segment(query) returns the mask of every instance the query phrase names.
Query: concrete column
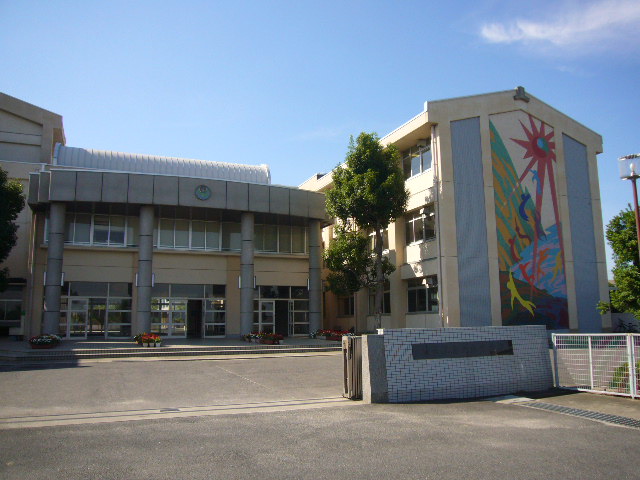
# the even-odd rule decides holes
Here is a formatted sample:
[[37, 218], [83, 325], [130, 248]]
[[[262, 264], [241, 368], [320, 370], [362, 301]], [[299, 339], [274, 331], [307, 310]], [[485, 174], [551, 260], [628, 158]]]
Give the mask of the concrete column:
[[309, 319], [309, 324], [310, 332], [314, 332], [321, 328], [322, 324], [322, 308], [321, 310], [322, 296], [321, 267], [321, 233], [320, 222], [317, 220], [311, 220], [309, 224]]
[[140, 208], [139, 225], [139, 245], [138, 266], [137, 289], [137, 312], [136, 323], [140, 332], [150, 332], [151, 326], [150, 308], [151, 304], [152, 274], [153, 240], [154, 218], [154, 210], [153, 206], [147, 205]]
[[43, 329], [42, 333], [47, 334], [58, 334], [60, 315], [60, 304], [64, 241], [65, 217], [66, 207], [65, 203], [51, 203], [50, 208], [48, 226], [48, 240], [47, 263], [45, 279], [44, 292], [45, 299], [44, 306], [44, 316]]
[[252, 329], [253, 319], [253, 301], [254, 267], [254, 213], [244, 212], [241, 217], [241, 238], [242, 242], [241, 251], [240, 274], [241, 279], [240, 304], [240, 332], [242, 335], [250, 333]]

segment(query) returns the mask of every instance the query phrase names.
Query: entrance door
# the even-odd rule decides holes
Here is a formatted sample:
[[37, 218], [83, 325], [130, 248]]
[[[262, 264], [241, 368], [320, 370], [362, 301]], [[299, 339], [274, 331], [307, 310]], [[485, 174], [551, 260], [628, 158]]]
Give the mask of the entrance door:
[[187, 309], [187, 338], [203, 338], [202, 312], [202, 300], [188, 300]]
[[281, 335], [285, 336], [289, 335], [289, 300], [277, 300], [275, 308], [275, 332]]
[[87, 298], [70, 298], [67, 313], [68, 318], [67, 322], [67, 336], [78, 338], [86, 338], [87, 336], [89, 301]]

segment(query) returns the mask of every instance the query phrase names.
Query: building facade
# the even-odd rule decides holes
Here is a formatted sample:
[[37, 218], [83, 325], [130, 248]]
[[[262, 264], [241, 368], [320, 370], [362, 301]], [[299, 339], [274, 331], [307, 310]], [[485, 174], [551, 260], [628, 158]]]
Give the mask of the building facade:
[[[595, 332], [610, 328], [610, 316], [600, 316], [595, 305], [608, 296], [605, 255], [596, 155], [602, 152], [602, 137], [519, 88], [515, 90], [425, 103], [424, 111], [381, 139], [385, 145], [394, 145], [401, 151], [407, 189], [410, 195], [405, 215], [390, 224], [385, 236], [385, 252], [397, 268], [385, 286], [382, 326], [387, 328], [454, 327], [544, 324], [549, 330]], [[324, 301], [325, 327], [369, 331], [375, 329], [373, 293], [363, 290], [352, 297], [338, 298], [326, 291]], [[320, 193], [332, 187], [331, 173], [315, 175], [300, 186]], [[331, 224], [323, 230], [323, 244], [330, 242], [333, 234]]]
[[42, 333], [57, 333], [66, 338], [128, 338], [145, 330], [179, 338], [233, 337], [259, 330], [291, 335], [307, 335], [321, 327], [321, 268], [320, 231], [325, 220], [324, 195], [296, 188], [271, 185], [269, 167], [91, 150], [66, 146], [61, 117], [6, 95], [0, 95], [0, 166], [24, 185], [28, 206], [19, 216], [18, 242], [6, 263], [11, 273], [11, 287], [1, 295], [4, 317], [0, 319], [0, 333], [20, 333], [26, 336]]
[[[64, 338], [125, 338], [145, 330], [171, 337], [232, 337], [258, 330], [304, 336], [322, 327], [363, 332], [375, 329], [373, 292], [364, 291], [342, 299], [322, 290], [321, 248], [332, 240], [333, 227], [326, 217], [323, 192], [332, 187], [332, 174], [316, 174], [297, 188], [271, 185], [269, 167], [91, 150], [67, 146], [61, 116], [0, 93], [0, 166], [24, 185], [28, 205], [18, 217], [18, 243], [2, 266], [11, 270], [11, 287], [0, 295], [0, 334], [60, 333]], [[542, 324], [550, 330], [594, 332], [610, 329], [610, 316], [599, 316], [594, 305], [608, 297], [596, 154], [602, 152], [602, 137], [519, 88], [512, 91], [427, 102], [424, 111], [381, 139], [383, 143], [400, 149], [409, 197], [406, 213], [385, 231], [385, 253], [397, 267], [385, 285], [382, 326], [392, 328]]]

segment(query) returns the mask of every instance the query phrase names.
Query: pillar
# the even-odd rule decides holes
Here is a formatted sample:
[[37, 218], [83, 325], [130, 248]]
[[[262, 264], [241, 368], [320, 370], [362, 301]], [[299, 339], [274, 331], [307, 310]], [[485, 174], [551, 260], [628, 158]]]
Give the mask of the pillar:
[[58, 334], [60, 318], [60, 303], [63, 259], [65, 219], [66, 205], [63, 203], [51, 203], [50, 208], [48, 226], [48, 240], [47, 263], [44, 288], [44, 316], [43, 329], [42, 333], [47, 334]]
[[254, 213], [244, 212], [241, 217], [241, 251], [240, 274], [240, 280], [241, 284], [240, 289], [240, 332], [242, 335], [251, 333], [253, 322], [254, 266]]
[[309, 224], [309, 319], [309, 324], [310, 332], [314, 332], [318, 330], [322, 327], [322, 312], [321, 308], [322, 298], [321, 265], [321, 234], [320, 221], [316, 220], [311, 220]]
[[151, 317], [150, 313], [151, 301], [152, 279], [153, 236], [154, 222], [154, 210], [153, 206], [148, 205], [140, 207], [139, 224], [139, 242], [138, 265], [137, 288], [137, 311], [136, 322], [139, 332], [150, 332], [151, 328]]

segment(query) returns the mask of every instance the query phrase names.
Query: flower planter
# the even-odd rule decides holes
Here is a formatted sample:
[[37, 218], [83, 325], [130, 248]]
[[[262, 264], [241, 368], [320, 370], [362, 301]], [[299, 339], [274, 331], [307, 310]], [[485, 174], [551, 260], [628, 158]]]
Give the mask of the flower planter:
[[341, 335], [334, 335], [332, 336], [326, 336], [325, 339], [329, 341], [341, 341], [342, 337]]
[[279, 340], [265, 339], [261, 339], [260, 342], [261, 344], [272, 345], [279, 345]]
[[53, 344], [30, 344], [32, 349], [50, 349], [55, 347], [57, 345]]

